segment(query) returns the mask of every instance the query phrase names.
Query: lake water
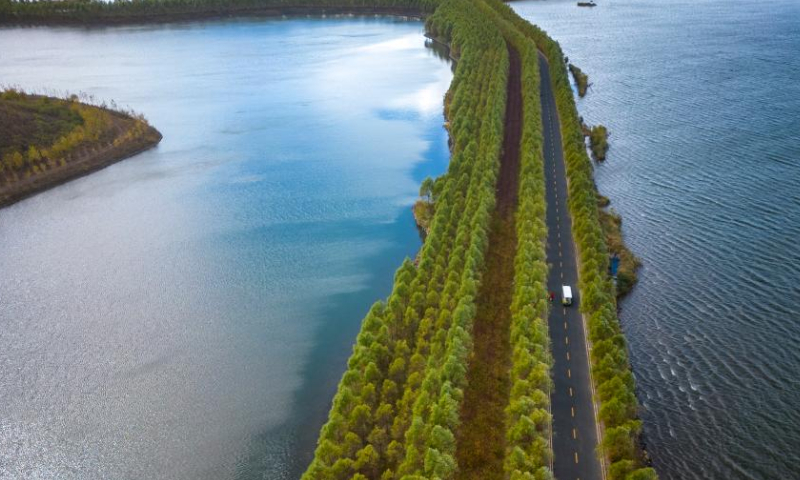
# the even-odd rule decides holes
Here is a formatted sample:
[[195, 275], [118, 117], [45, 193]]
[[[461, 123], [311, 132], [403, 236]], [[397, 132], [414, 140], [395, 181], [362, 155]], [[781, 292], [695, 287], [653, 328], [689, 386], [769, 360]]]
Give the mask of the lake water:
[[52, 28], [0, 28], [0, 83], [38, 91], [83, 92], [141, 111], [165, 135], [160, 147], [0, 211], [0, 479], [295, 479], [306, 467], [362, 318], [373, 301], [389, 294], [395, 268], [421, 245], [409, 210], [424, 176], [442, 174], [448, 161], [446, 132], [442, 128], [442, 99], [451, 79], [450, 65], [425, 46], [421, 22], [381, 19], [339, 18], [216, 22], [92, 29]]
[[610, 130], [608, 161], [596, 169], [599, 188], [624, 217], [624, 232], [629, 244], [644, 262], [639, 285], [623, 304], [622, 322], [628, 338], [643, 409], [644, 431], [654, 465], [664, 479], [800, 479], [800, 250], [800, 82], [800, 3], [795, 0], [667, 0], [655, 2], [628, 0], [599, 0], [596, 9], [578, 8], [574, 1], [516, 2], [511, 5], [522, 15], [541, 26], [560, 42], [567, 56], [588, 73], [592, 88], [577, 105], [588, 123], [605, 123]]

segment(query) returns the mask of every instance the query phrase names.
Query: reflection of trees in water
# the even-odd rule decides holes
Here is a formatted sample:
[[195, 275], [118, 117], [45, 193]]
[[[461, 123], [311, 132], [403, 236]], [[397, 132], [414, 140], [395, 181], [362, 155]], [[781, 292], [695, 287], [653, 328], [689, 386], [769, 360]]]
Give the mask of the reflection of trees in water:
[[445, 45], [439, 42], [437, 42], [429, 38], [425, 39], [425, 47], [431, 51], [435, 56], [441, 60], [449, 62], [452, 60], [450, 56], [450, 49]]

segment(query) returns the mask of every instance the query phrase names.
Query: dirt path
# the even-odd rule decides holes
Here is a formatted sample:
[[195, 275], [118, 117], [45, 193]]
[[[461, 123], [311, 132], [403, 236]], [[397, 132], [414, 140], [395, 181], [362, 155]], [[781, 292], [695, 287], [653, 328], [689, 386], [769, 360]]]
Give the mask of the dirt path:
[[514, 217], [517, 203], [520, 163], [519, 156], [522, 122], [521, 69], [519, 54], [509, 46], [510, 65], [508, 82], [504, 140], [497, 190], [497, 201], [490, 227], [486, 264], [477, 300], [477, 313], [473, 329], [474, 347], [467, 374], [467, 385], [461, 411], [462, 423], [457, 440], [458, 478], [481, 480], [502, 479], [505, 450], [504, 410], [508, 402], [510, 387], [509, 375], [511, 351], [509, 337], [514, 266], [517, 242]]

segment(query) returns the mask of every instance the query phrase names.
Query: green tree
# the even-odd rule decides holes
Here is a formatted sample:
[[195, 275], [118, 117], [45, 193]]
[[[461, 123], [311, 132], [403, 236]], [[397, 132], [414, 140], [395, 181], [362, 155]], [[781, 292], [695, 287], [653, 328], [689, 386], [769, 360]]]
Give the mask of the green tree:
[[434, 180], [430, 177], [426, 177], [422, 182], [420, 188], [419, 195], [425, 200], [429, 202], [433, 202], [433, 198]]

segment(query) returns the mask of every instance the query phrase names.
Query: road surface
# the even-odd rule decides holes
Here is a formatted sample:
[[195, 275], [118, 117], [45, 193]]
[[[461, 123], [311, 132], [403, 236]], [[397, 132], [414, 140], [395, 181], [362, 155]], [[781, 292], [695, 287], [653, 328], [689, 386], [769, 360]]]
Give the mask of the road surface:
[[[542, 119], [543, 123], [548, 235], [547, 258], [551, 266], [548, 281], [548, 289], [556, 294], [549, 318], [549, 330], [552, 343], [554, 388], [551, 395], [553, 426], [554, 474], [557, 480], [603, 480], [603, 473], [596, 455], [597, 435], [586, 340], [580, 308], [580, 293], [577, 289], [577, 266], [571, 227], [571, 219], [567, 206], [567, 187], [560, 129], [555, 101], [550, 81], [549, 66], [540, 53]], [[561, 285], [571, 286], [575, 300], [572, 306], [566, 307], [561, 306]]]

